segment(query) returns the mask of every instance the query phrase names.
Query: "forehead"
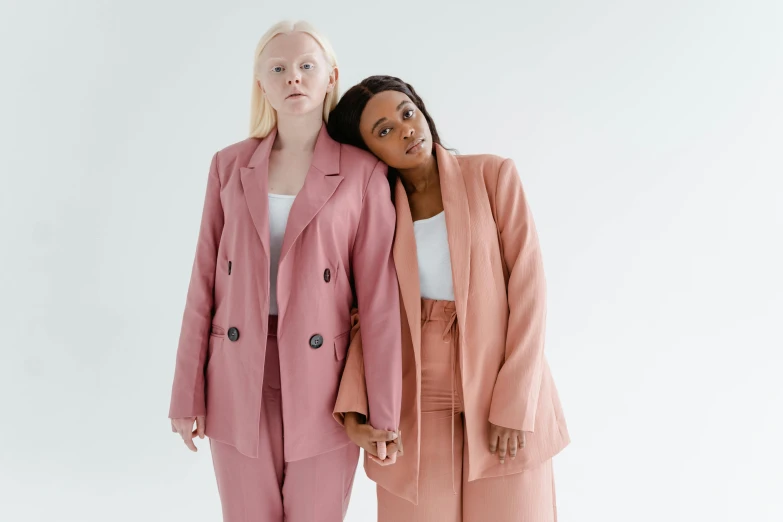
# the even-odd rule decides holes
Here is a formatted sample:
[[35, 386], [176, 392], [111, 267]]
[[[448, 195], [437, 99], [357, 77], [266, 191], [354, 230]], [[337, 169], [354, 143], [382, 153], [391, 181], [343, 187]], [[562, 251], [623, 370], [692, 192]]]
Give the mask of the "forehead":
[[261, 59], [270, 59], [279, 58], [294, 59], [304, 54], [312, 54], [319, 58], [323, 57], [322, 49], [316, 40], [308, 34], [303, 32], [291, 32], [277, 35], [267, 43], [261, 55]]
[[360, 124], [363, 128], [371, 129], [377, 120], [381, 118], [391, 119], [398, 113], [397, 107], [403, 102], [413, 103], [406, 94], [398, 91], [390, 90], [375, 94], [368, 102], [362, 114]]

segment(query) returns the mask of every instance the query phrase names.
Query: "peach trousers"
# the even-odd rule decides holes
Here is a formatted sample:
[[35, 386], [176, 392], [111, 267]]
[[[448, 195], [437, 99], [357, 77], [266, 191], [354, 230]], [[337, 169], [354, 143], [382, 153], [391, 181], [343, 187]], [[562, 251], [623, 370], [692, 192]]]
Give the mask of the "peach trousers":
[[339, 522], [343, 520], [347, 509], [359, 456], [359, 448], [353, 444], [310, 458], [292, 462], [285, 462], [283, 446], [283, 426], [276, 316], [270, 316], [265, 365], [258, 459], [247, 457], [230, 445], [214, 440], [209, 440], [222, 508], [224, 522]]
[[[463, 476], [463, 465], [467, 465], [468, 454], [464, 442], [464, 426], [458, 346], [459, 332], [454, 301], [422, 299], [421, 362], [421, 442], [419, 487], [419, 504], [415, 505], [377, 486], [378, 522], [556, 522], [556, 506], [552, 463], [551, 459], [536, 468], [505, 476], [467, 481], [467, 473]], [[488, 444], [488, 440], [476, 443]]]

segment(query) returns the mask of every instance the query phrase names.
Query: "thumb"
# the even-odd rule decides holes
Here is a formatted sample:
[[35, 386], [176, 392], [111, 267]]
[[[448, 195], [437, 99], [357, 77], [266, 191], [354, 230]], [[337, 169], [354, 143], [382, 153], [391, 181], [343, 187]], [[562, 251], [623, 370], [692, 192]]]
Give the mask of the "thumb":
[[197, 433], [200, 438], [203, 439], [205, 435], [205, 417], [203, 416], [199, 416], [196, 420], [197, 429]]

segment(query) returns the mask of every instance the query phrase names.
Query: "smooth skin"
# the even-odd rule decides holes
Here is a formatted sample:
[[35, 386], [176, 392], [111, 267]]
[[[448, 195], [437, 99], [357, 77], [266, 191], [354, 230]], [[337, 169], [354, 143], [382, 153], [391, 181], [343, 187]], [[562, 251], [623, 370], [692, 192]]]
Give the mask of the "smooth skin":
[[[321, 47], [310, 35], [300, 32], [278, 34], [266, 45], [259, 58], [259, 77], [257, 84], [264, 96], [277, 113], [277, 135], [269, 159], [269, 192], [275, 194], [296, 195], [303, 187], [307, 173], [310, 167], [317, 138], [323, 123], [324, 100], [326, 95], [334, 90], [339, 74], [338, 68], [330, 65]], [[388, 452], [386, 443], [398, 437], [396, 433], [377, 430], [358, 429], [363, 444], [357, 444], [366, 449], [375, 447], [370, 454], [385, 464], [396, 462], [396, 449]], [[205, 416], [171, 419], [172, 432], [179, 434], [187, 447], [194, 452], [198, 450], [194, 442], [195, 437], [204, 439]]]
[[[406, 94], [391, 90], [376, 94], [368, 101], [360, 120], [360, 133], [369, 150], [389, 166], [397, 170], [407, 194], [413, 221], [430, 218], [444, 210], [437, 162], [433, 152], [432, 136], [426, 119]], [[491, 424], [488, 445], [489, 451], [493, 454], [497, 453], [501, 463], [505, 463], [507, 456], [515, 460], [518, 449], [525, 448], [525, 432]]]

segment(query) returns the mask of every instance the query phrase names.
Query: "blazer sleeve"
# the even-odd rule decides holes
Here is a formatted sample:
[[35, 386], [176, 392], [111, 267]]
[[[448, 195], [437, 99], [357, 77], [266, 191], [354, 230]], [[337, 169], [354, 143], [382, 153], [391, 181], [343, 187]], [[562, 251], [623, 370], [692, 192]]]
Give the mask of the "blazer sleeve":
[[533, 220], [517, 170], [512, 160], [506, 158], [500, 166], [495, 193], [495, 212], [501, 251], [508, 275], [507, 291], [509, 316], [505, 348], [505, 358], [494, 387], [489, 418], [490, 423], [504, 427], [533, 433], [544, 364], [544, 352], [546, 308], [546, 288], [542, 257], [538, 237]]
[[212, 320], [214, 300], [213, 296], [218, 248], [224, 224], [224, 215], [220, 195], [220, 182], [218, 174], [218, 157], [217, 152], [212, 158], [194, 261], [188, 290], [179, 339], [169, 413], [169, 418], [179, 418], [201, 416], [206, 414], [204, 379], [204, 368]]
[[354, 308], [351, 315], [352, 321], [352, 328], [350, 334], [350, 343], [348, 348], [345, 367], [343, 372], [333, 413], [334, 418], [339, 424], [344, 425], [344, 415], [348, 412], [358, 412], [366, 417], [368, 413], [367, 394], [364, 370], [364, 359], [362, 347], [362, 339], [360, 332], [358, 309]]
[[391, 200], [386, 165], [379, 160], [370, 176], [362, 203], [362, 210], [352, 254], [352, 265], [358, 309], [362, 322], [360, 333], [363, 348], [365, 377], [369, 409], [368, 422], [377, 429], [397, 431], [400, 417], [402, 386], [401, 337], [398, 282], [392, 252], [396, 219], [395, 209]]

